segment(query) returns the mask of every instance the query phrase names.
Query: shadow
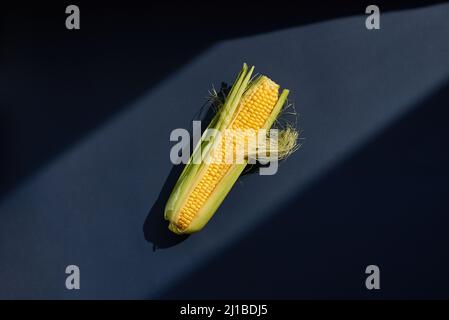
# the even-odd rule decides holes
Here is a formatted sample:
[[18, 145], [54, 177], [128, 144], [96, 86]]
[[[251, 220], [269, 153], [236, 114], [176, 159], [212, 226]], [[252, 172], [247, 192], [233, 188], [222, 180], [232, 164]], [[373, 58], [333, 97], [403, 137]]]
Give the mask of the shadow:
[[[286, 202], [274, 209], [268, 219], [248, 230], [243, 237], [190, 274], [185, 276], [158, 298], [220, 299], [327, 298], [373, 299], [398, 298], [449, 298], [449, 253], [447, 249], [449, 217], [449, 150], [447, 146], [449, 111], [449, 82], [441, 88], [365, 145], [345, 161], [332, 169], [302, 192], [295, 194]], [[371, 264], [378, 265], [381, 271], [381, 290], [371, 291], [365, 288], [365, 267]]]
[[[365, 7], [358, 2], [345, 2], [344, 6], [337, 4], [284, 4], [267, 10], [264, 5], [255, 6], [251, 3], [240, 3], [238, 11], [249, 13], [236, 15], [234, 6], [220, 3], [218, 8], [180, 3], [175, 4], [142, 2], [89, 2], [79, 0], [77, 4], [81, 13], [81, 30], [69, 30], [65, 29], [65, 9], [69, 2], [54, 4], [34, 3], [4, 4], [0, 13], [2, 21], [0, 51], [0, 72], [1, 117], [7, 110], [8, 118], [0, 121], [9, 123], [2, 131], [0, 150], [2, 157], [0, 172], [0, 199], [26, 177], [32, 174], [71, 145], [126, 107], [133, 100], [152, 89], [155, 85], [190, 61], [219, 40], [234, 38], [355, 14], [362, 15]], [[378, 1], [383, 11], [410, 8], [423, 5], [418, 1]], [[228, 21], [232, 15], [232, 23], [217, 23], [217, 21]], [[441, 1], [427, 1], [427, 6]]]
[[160, 249], [171, 247], [187, 239], [188, 236], [176, 235], [168, 229], [168, 221], [164, 219], [164, 209], [170, 195], [185, 165], [174, 165], [171, 170], [156, 201], [152, 206], [145, 220], [143, 227], [144, 236], [147, 241], [153, 244], [153, 251]]

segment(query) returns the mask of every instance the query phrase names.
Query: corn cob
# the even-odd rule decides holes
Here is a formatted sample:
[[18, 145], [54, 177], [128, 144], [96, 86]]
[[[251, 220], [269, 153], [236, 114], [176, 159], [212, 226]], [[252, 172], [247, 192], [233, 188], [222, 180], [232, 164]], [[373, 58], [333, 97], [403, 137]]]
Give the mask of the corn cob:
[[[208, 129], [217, 129], [217, 133], [206, 139], [204, 135], [194, 151], [189, 161], [178, 180], [165, 208], [165, 219], [169, 221], [169, 229], [174, 232], [180, 234], [195, 232], [203, 228], [220, 205], [247, 164], [248, 158], [241, 163], [228, 163], [222, 160], [226, 157], [224, 143], [227, 136], [223, 132], [235, 131], [239, 134], [245, 130], [255, 132], [260, 129], [269, 129], [277, 117], [285, 102], [289, 91], [285, 89], [279, 97], [279, 85], [274, 82], [266, 76], [261, 76], [250, 83], [254, 67], [249, 70], [245, 63], [243, 68], [236, 80], [222, 107], [211, 122]], [[210, 157], [208, 161], [192, 161], [205, 154]], [[234, 155], [239, 151], [235, 141], [232, 150]], [[295, 146], [297, 135], [294, 135], [294, 142], [289, 148]]]

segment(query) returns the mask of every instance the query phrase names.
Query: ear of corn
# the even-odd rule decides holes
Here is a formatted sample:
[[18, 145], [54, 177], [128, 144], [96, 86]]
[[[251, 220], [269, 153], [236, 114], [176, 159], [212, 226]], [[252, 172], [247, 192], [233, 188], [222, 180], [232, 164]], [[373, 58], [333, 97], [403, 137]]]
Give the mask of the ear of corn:
[[[179, 234], [196, 232], [204, 227], [220, 205], [247, 164], [247, 159], [242, 163], [223, 163], [224, 151], [223, 145], [224, 137], [220, 134], [227, 129], [235, 130], [260, 129], [269, 129], [277, 118], [287, 98], [289, 91], [284, 89], [279, 97], [279, 86], [264, 75], [249, 83], [254, 67], [249, 70], [245, 63], [223, 105], [212, 120], [207, 129], [216, 129], [210, 136], [206, 135], [206, 130], [191, 156], [190, 160], [182, 172], [166, 205], [165, 212], [165, 219], [169, 221], [169, 230]], [[211, 162], [204, 161], [205, 157], [210, 157]], [[292, 147], [296, 146], [296, 134], [293, 143]]]

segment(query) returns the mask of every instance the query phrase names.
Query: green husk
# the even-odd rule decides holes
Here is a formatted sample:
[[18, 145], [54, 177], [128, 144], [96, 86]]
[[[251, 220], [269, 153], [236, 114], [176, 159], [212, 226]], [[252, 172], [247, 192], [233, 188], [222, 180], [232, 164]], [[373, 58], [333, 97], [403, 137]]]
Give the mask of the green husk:
[[[175, 221], [176, 217], [175, 216], [181, 207], [185, 199], [188, 195], [194, 185], [194, 180], [199, 178], [202, 172], [205, 171], [206, 164], [204, 162], [192, 161], [195, 160], [201, 159], [202, 155], [207, 153], [216, 140], [216, 135], [205, 141], [207, 129], [205, 130], [188, 163], [183, 170], [170, 196], [165, 208], [164, 216], [166, 220]], [[235, 110], [248, 83], [254, 68], [253, 66], [248, 73], [248, 67], [245, 62], [242, 69], [233, 85], [231, 90], [221, 110], [216, 114], [207, 128], [220, 130], [232, 115], [231, 111]]]

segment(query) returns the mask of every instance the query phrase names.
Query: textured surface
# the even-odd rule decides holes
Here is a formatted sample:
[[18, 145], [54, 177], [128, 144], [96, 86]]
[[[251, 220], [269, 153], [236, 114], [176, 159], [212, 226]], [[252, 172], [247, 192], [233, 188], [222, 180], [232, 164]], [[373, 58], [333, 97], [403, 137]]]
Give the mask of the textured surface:
[[[449, 235], [447, 231], [449, 206], [448, 96], [449, 80], [449, 4], [431, 6], [382, 14], [380, 31], [366, 31], [364, 15], [343, 17], [268, 33], [222, 41], [196, 55], [187, 63], [132, 101], [125, 99], [119, 112], [72, 144], [3, 196], [0, 203], [0, 298], [34, 298], [275, 297], [377, 298], [449, 297]], [[275, 176], [246, 176], [236, 185], [215, 216], [202, 232], [172, 246], [155, 251], [145, 237], [147, 219], [171, 170], [169, 133], [175, 128], [188, 128], [212, 83], [231, 82], [244, 60], [291, 90], [291, 97], [296, 103], [305, 140], [301, 149], [282, 165]], [[76, 82], [70, 76], [58, 78], [57, 68], [69, 62], [65, 56], [47, 57], [33, 51], [35, 67], [21, 69], [20, 57], [29, 51], [16, 52], [16, 70], [22, 70], [20, 76], [1, 79], [10, 91], [2, 97], [4, 106], [30, 94], [22, 86], [36, 88], [32, 96], [36, 103], [65, 92], [61, 99], [70, 105], [79, 100]], [[74, 75], [87, 87], [81, 92], [92, 100], [91, 110], [106, 110], [112, 101], [106, 97], [122, 89], [110, 79], [119, 79], [122, 62], [132, 60], [137, 52], [153, 52], [152, 42], [142, 33], [143, 42], [132, 52], [126, 49], [126, 37], [118, 33], [113, 39], [124, 42], [89, 62], [94, 66], [114, 58], [116, 69], [105, 69], [103, 78], [111, 87], [99, 92], [94, 73], [76, 74], [78, 60], [71, 60]], [[369, 292], [364, 288], [365, 266], [377, 263], [382, 271], [380, 292]], [[75, 264], [81, 268], [81, 291], [65, 290], [65, 266]], [[26, 117], [39, 116], [40, 109], [30, 105]], [[93, 48], [103, 39], [98, 35], [90, 41]], [[63, 103], [54, 112], [65, 113]], [[33, 132], [27, 132], [25, 139], [33, 139]], [[39, 79], [26, 86], [26, 79]], [[137, 66], [134, 73], [144, 79]], [[69, 124], [60, 122], [61, 131]], [[165, 54], [155, 52], [162, 61]], [[47, 88], [50, 81], [59, 85]], [[89, 48], [81, 54], [89, 56]]]

